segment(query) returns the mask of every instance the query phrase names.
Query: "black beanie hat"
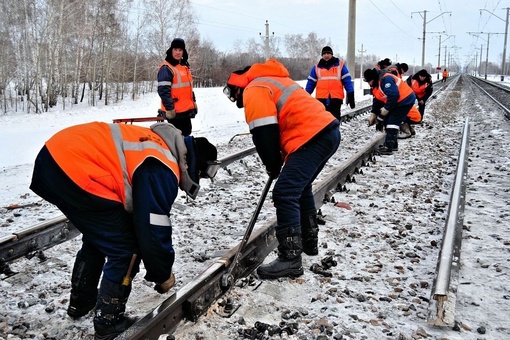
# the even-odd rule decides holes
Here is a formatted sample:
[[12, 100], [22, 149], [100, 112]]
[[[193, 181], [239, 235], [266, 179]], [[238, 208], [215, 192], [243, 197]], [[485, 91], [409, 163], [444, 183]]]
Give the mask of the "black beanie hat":
[[170, 49], [175, 48], [180, 48], [184, 50], [185, 50], [185, 41], [181, 38], [176, 38], [171, 42]]
[[374, 69], [368, 69], [364, 71], [363, 77], [366, 82], [368, 82], [372, 80], [374, 80], [378, 78], [378, 74], [376, 70]]
[[322, 48], [321, 55], [326, 54], [324, 53], [329, 53], [333, 54], [333, 51], [331, 47], [330, 46], [326, 46]]

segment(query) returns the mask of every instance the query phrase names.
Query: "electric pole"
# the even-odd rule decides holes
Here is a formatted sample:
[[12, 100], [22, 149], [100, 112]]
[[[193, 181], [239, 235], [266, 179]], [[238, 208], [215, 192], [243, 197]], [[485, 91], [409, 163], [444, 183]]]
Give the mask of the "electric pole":
[[486, 11], [497, 18], [505, 22], [504, 45], [503, 51], [502, 66], [502, 72], [501, 81], [503, 81], [506, 74], [506, 58], [507, 40], [508, 32], [509, 18], [509, 14], [510, 8], [506, 7], [506, 20], [503, 19], [491, 12], [485, 9], [480, 9], [480, 14], [482, 11]]
[[348, 41], [346, 61], [348, 70], [353, 72], [353, 77], [355, 74], [355, 50], [356, 52], [355, 44], [356, 22], [356, 0], [349, 0], [348, 28]]
[[412, 12], [411, 14], [411, 18], [413, 13], [418, 13], [423, 19], [423, 24], [422, 43], [422, 66], [424, 69], [425, 65], [425, 53], [426, 31], [426, 25], [437, 18], [443, 15], [449, 13], [451, 16], [451, 12], [443, 12], [429, 21], [426, 20], [426, 16], [427, 12], [425, 9], [422, 16], [422, 12]]
[[[264, 39], [264, 56], [267, 61], [270, 57], [270, 53], [269, 34], [269, 24], [267, 19], [265, 24], [266, 28], [265, 32], [266, 31]], [[261, 33], [258, 34], [261, 35]], [[274, 31], [273, 34], [274, 36]]]
[[[485, 75], [484, 79], [487, 79], [488, 59], [489, 50], [490, 40], [490, 36], [494, 34], [502, 34], [504, 33], [485, 32], [467, 32], [467, 33], [478, 37], [487, 42], [486, 62], [485, 67]], [[487, 40], [484, 39], [479, 36], [478, 34], [487, 34]]]
[[[363, 78], [363, 66], [364, 60], [363, 53], [367, 51], [363, 49], [363, 44], [361, 44], [361, 50], [358, 50], [358, 53], [359, 51], [361, 55], [360, 66], [360, 79], [362, 80]], [[364, 88], [363, 87], [363, 82], [364, 81], [360, 81], [360, 89]]]

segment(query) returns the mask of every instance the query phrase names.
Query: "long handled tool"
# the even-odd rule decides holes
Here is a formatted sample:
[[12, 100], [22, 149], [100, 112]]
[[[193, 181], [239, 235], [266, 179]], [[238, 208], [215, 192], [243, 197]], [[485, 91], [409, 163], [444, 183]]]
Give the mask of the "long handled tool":
[[135, 263], [137, 256], [137, 255], [135, 252], [132, 256], [128, 269], [128, 270], [122, 281], [122, 286], [129, 286], [132, 280], [131, 273]]
[[223, 275], [221, 281], [221, 286], [223, 290], [228, 290], [234, 282], [234, 278], [233, 274], [237, 267], [239, 263], [240, 259], [252, 232], [257, 219], [260, 212], [263, 204], [273, 181], [273, 178], [270, 176], [263, 190], [255, 211], [250, 221], [247, 229], [235, 255], [233, 261], [230, 265], [226, 274]]

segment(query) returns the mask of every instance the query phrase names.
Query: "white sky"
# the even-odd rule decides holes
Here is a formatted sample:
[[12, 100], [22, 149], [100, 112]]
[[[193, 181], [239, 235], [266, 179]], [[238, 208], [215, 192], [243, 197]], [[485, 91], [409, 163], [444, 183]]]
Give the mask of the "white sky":
[[[460, 65], [466, 65], [477, 53], [479, 61], [481, 48], [483, 44], [483, 61], [486, 57], [486, 46], [489, 39], [489, 61], [501, 64], [503, 54], [507, 7], [510, 7], [510, 0], [435, 0], [427, 1], [405, 0], [356, 0], [356, 50], [357, 55], [362, 43], [367, 53], [389, 58], [396, 61], [420, 64], [422, 57], [423, 14], [426, 10], [426, 40], [425, 61], [437, 65], [439, 45], [439, 32], [445, 31], [441, 38], [441, 64], [444, 64], [444, 45], [447, 45], [447, 52], [451, 51]], [[265, 21], [269, 20], [269, 32], [283, 39], [286, 34], [301, 34], [305, 35], [315, 31], [320, 38], [330, 39], [336, 56], [346, 56], [349, 0], [285, 0], [281, 1], [267, 0], [230, 0], [219, 2], [215, 0], [193, 0], [192, 3], [199, 17], [199, 29], [202, 37], [211, 41], [221, 51], [233, 51], [234, 42], [241, 40], [245, 42], [252, 38], [258, 39], [260, 35], [265, 36]], [[476, 37], [467, 32], [485, 32]], [[507, 49], [507, 60], [510, 53]]]

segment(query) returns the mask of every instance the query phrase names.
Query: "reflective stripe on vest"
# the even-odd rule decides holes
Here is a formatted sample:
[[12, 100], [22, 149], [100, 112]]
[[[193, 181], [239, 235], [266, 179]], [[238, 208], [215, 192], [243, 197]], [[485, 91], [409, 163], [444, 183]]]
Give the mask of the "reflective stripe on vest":
[[172, 88], [181, 88], [189, 86], [193, 85], [192, 84], [191, 82], [183, 82], [182, 79], [180, 72], [175, 67], [168, 63], [166, 65], [171, 69], [175, 79], [177, 80], [175, 83], [171, 84]]
[[[394, 78], [399, 91], [399, 98], [396, 102], [401, 102], [402, 100], [406, 98], [412, 93], [413, 93], [412, 89], [406, 84], [408, 86], [404, 86], [405, 82], [403, 82], [401, 78], [392, 74], [387, 74], [383, 75], [386, 76], [390, 76]], [[377, 99], [386, 103], [387, 99], [386, 95], [383, 91], [380, 86], [380, 81], [378, 87], [373, 89], [373, 94]]]
[[[169, 67], [172, 72], [173, 76], [172, 82], [166, 81], [158, 82], [158, 86], [171, 86], [170, 95], [174, 102], [174, 108], [177, 114], [191, 110], [196, 108], [195, 104], [193, 101], [192, 78], [191, 74], [189, 69], [185, 68], [187, 72], [187, 79], [183, 79], [182, 75], [178, 68], [172, 65], [166, 61], [165, 61], [160, 65], [160, 69], [165, 66]], [[161, 102], [161, 109], [166, 111], [163, 102]]]
[[[341, 74], [344, 63], [343, 61], [340, 61], [339, 66], [336, 66], [329, 69], [321, 69], [317, 63], [316, 68], [317, 80], [316, 93], [316, 97], [319, 98], [329, 98], [327, 97], [343, 99], [345, 95], [344, 94], [344, 89], [343, 84], [341, 80], [350, 74], [343, 75]], [[331, 71], [336, 69], [338, 74], [334, 75], [324, 75], [324, 73], [331, 73]]]
[[[130, 176], [125, 151], [142, 151], [145, 149], [153, 149], [163, 154], [167, 159], [167, 160], [177, 164], [177, 161], [169, 149], [165, 149], [156, 143], [148, 141], [142, 143], [136, 142], [125, 141], [122, 136], [121, 125], [117, 124], [108, 124], [111, 131], [113, 142], [116, 148], [116, 152], [121, 166], [121, 170], [123, 178], [124, 193], [124, 204], [126, 211], [131, 212], [133, 211], [133, 206], [132, 187], [129, 180]], [[156, 157], [156, 159], [161, 161], [166, 165], [170, 165], [163, 160]], [[133, 173], [140, 163], [133, 169]], [[174, 169], [171, 170], [175, 173]]]
[[[260, 77], [254, 79], [250, 85], [255, 84], [255, 82], [260, 81], [267, 82], [273, 85], [283, 92], [282, 93], [276, 102], [277, 113], [279, 114], [281, 110], [292, 93], [302, 87], [298, 84], [294, 84], [288, 87], [273, 79], [264, 77]], [[278, 116], [272, 116], [270, 117], [265, 117], [251, 121], [248, 125], [250, 130], [254, 128], [266, 125], [277, 124], [278, 122]]]

